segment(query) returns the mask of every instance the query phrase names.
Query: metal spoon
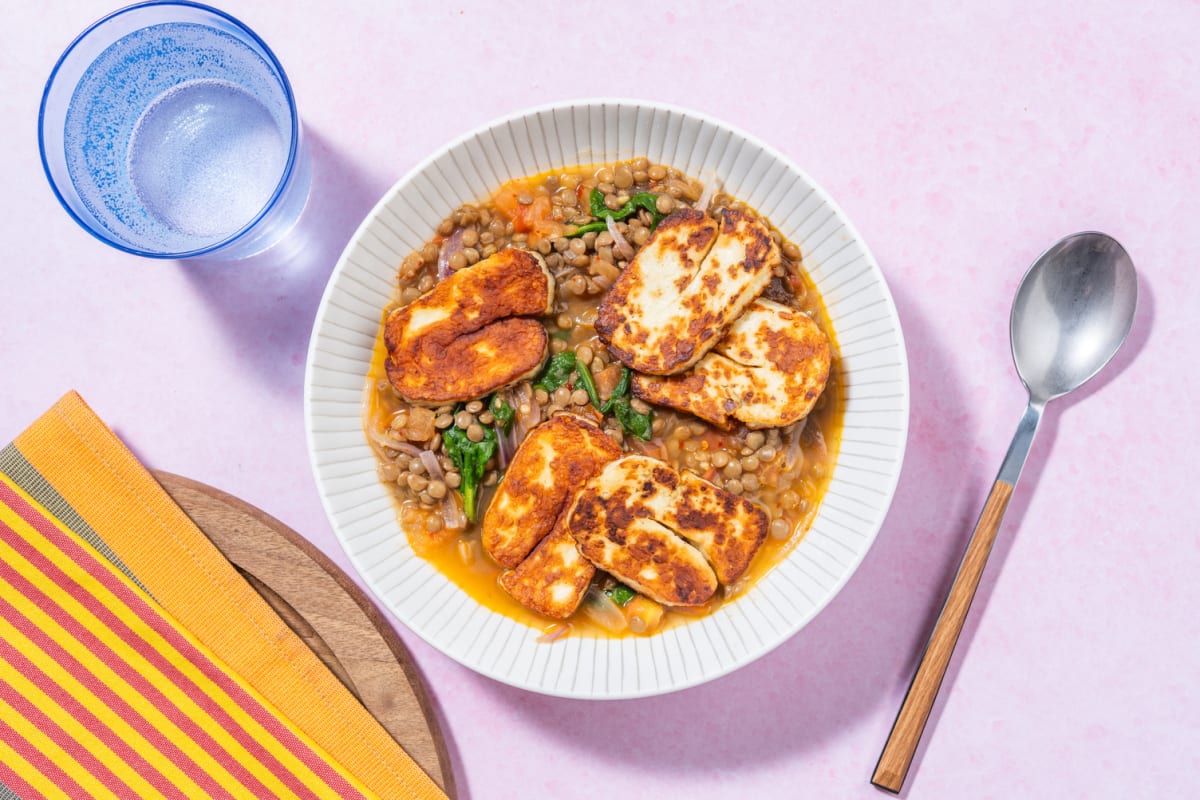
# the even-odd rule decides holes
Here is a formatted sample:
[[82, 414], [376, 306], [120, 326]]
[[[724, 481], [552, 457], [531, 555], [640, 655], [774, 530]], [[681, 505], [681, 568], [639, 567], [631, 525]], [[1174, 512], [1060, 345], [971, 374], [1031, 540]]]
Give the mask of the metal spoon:
[[1025, 274], [1014, 300], [1010, 321], [1011, 348], [1017, 371], [1029, 394], [1029, 402], [975, 528], [951, 588], [872, 777], [873, 785], [897, 794], [903, 784], [972, 601], [1013, 490], [1025, 462], [1046, 403], [1077, 388], [1099, 372], [1117, 352], [1131, 328], [1137, 301], [1137, 278], [1131, 258], [1117, 241], [1102, 233], [1086, 232], [1066, 236], [1041, 255]]

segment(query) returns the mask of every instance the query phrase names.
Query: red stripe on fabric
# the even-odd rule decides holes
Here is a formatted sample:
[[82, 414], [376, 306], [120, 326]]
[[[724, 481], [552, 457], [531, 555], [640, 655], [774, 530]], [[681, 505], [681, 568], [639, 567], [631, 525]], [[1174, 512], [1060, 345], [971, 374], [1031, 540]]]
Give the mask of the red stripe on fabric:
[[[123, 698], [83, 665], [47, 634], [35, 625], [4, 599], [0, 597], [0, 614], [107, 706], [126, 720], [128, 724], [199, 786], [214, 797], [228, 796], [228, 792], [174, 742], [136, 710]], [[8, 566], [0, 561], [0, 573]], [[170, 716], [160, 705], [155, 704], [163, 713]]]
[[[364, 796], [236, 681], [160, 616], [142, 593], [116, 578], [105, 566], [94, 551], [81, 545], [72, 537], [66, 535], [45, 515], [25, 501], [5, 483], [0, 480], [0, 501], [5, 503], [87, 573], [104, 585], [133, 612], [228, 695], [241, 708], [272, 735], [341, 798], [360, 798]], [[249, 752], [253, 754], [282, 782], [299, 796], [317, 798], [316, 794], [257, 741], [205, 692], [150, 644], [140, 637], [95, 598], [13, 531], [16, 540], [9, 544], [105, 624], [119, 637], [158, 669]]]
[[107, 746], [118, 757], [122, 759], [152, 786], [166, 797], [188, 800], [187, 795], [156, 768], [77, 699], [51, 678], [41, 669], [7, 641], [0, 639], [0, 657], [36, 686]]
[[[0, 739], [24, 758], [58, 789], [73, 799], [94, 798], [95, 796], [87, 791], [61, 768], [12, 727], [4, 719], [0, 719]], [[46, 797], [43, 791], [30, 787], [33, 797]], [[22, 800], [30, 800], [23, 793]]]
[[21, 694], [10, 684], [0, 678], [0, 698], [31, 725], [56, 744], [108, 790], [119, 797], [131, 797], [134, 791], [106, 765], [41, 709]]

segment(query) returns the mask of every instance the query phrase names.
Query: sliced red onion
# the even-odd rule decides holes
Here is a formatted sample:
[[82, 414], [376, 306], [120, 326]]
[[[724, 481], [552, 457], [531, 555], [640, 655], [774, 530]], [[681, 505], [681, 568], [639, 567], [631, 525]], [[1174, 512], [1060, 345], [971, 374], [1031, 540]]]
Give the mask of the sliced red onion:
[[822, 452], [822, 456], [826, 455], [827, 449], [822, 431], [819, 427], [815, 427], [811, 437], [814, 445], [818, 449]]
[[419, 458], [431, 480], [440, 480], [444, 481], [445, 475], [435, 454], [429, 450], [424, 450], [419, 452]]
[[[497, 464], [499, 469], [505, 469], [515, 451], [516, 447], [514, 440], [515, 424], [510, 424], [507, 434], [502, 424], [497, 420], [494, 426], [494, 430], [497, 438]], [[512, 408], [514, 407], [514, 399], [512, 391], [505, 389], [497, 392], [495, 396], [500, 402]]]
[[495, 432], [497, 439], [497, 467], [502, 470], [506, 468], [511, 457], [511, 443], [508, 436], [498, 423], [495, 427]]
[[529, 403], [530, 412], [528, 414], [525, 423], [527, 430], [531, 430], [541, 422], [542, 416], [542, 407], [532, 398]]
[[453, 255], [463, 250], [462, 235], [464, 229], [460, 228], [447, 238], [443, 243], [439, 253], [438, 261], [437, 278], [439, 281], [443, 280], [451, 274], [450, 260]]
[[801, 436], [806, 426], [807, 418], [796, 422], [791, 432], [788, 434], [787, 447], [785, 451], [784, 472], [790, 473], [796, 465], [802, 463]]
[[518, 384], [512, 391], [512, 396], [511, 401], [514, 409], [518, 409], [521, 402], [533, 402], [533, 393], [530, 383], [523, 382]]
[[441, 508], [445, 527], [452, 530], [463, 530], [467, 525], [467, 520], [455, 497], [455, 492], [448, 492], [445, 498], [443, 499]]
[[634, 249], [627, 239], [621, 234], [612, 216], [606, 216], [605, 219], [607, 228], [614, 241], [614, 246], [626, 261], [631, 261], [634, 256]]
[[[441, 508], [445, 527], [454, 530], [460, 530], [466, 527], [468, 520], [456, 501], [454, 492], [448, 492], [442, 502]], [[421, 450], [418, 455], [420, 460], [431, 480], [445, 481], [445, 474], [435, 454], [430, 450]]]
[[619, 633], [627, 627], [627, 621], [619, 606], [603, 592], [594, 586], [590, 586], [586, 592], [580, 608], [589, 619], [613, 633]]
[[405, 454], [411, 457], [419, 456], [420, 450], [407, 442], [394, 439], [387, 434], [379, 431], [373, 427], [367, 427], [368, 434], [374, 443], [379, 446], [388, 448]]
[[[513, 393], [513, 406], [515, 411], [514, 442], [522, 441], [527, 433], [535, 427], [541, 420], [541, 408], [537, 403], [530, 385], [523, 382], [517, 386]], [[522, 411], [525, 407], [529, 411]]]
[[569, 623], [559, 623], [549, 628], [540, 636], [535, 640], [540, 643], [551, 643], [565, 636], [571, 631], [572, 627]]

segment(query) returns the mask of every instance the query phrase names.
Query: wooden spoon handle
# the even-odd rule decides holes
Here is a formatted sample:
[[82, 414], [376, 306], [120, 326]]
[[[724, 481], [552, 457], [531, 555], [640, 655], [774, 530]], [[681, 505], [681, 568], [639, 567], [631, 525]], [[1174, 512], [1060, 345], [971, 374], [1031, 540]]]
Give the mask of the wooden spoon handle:
[[871, 781], [875, 786], [897, 794], [902, 787], [966, 618], [1013, 490], [1013, 484], [998, 479], [994, 484], [972, 535], [954, 581], [880, 757]]

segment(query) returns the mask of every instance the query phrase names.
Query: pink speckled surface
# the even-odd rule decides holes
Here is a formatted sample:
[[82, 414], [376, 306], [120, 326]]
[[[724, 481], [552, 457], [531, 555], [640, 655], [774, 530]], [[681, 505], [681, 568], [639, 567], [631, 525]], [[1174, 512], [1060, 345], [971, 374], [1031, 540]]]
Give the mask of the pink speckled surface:
[[1190, 321], [1200, 304], [1193, 232], [1200, 217], [1200, 7], [1193, 3], [969, 2], [950, 4], [793, 4], [455, 3], [277, 3], [230, 0], [220, 5], [262, 33], [290, 72], [315, 151], [315, 185], [299, 256], [231, 267], [142, 261], [105, 248], [79, 229], [58, 206], [40, 171], [35, 126], [42, 85], [60, 51], [79, 29], [113, 7], [103, 2], [24, 3], [7, 9], [0, 58], [3, 266], [0, 293], [0, 441], [7, 441], [68, 389], [77, 388], [145, 462], [231, 491], [284, 520], [347, 566], [320, 507], [305, 453], [301, 390], [308, 333], [325, 278], [357, 223], [392, 182], [445, 141], [494, 117], [544, 102], [596, 95], [642, 97], [695, 108], [751, 131], [797, 161], [838, 200], [872, 248], [895, 294], [909, 349], [913, 401], [908, 456], [892, 510], [873, 550], [844, 591], [799, 635], [757, 663], [706, 686], [655, 699], [598, 704], [545, 698], [502, 686], [461, 668], [401, 629], [436, 697], [463, 797], [873, 798], [868, 780], [925, 637], [1025, 401], [1007, 350], [1009, 301], [1028, 263], [1057, 237], [1081, 229], [1103, 229], [1125, 244], [1140, 272], [1141, 305], [1131, 338], [1115, 364], [1078, 397], [1052, 405], [1017, 493], [905, 794], [913, 798], [1192, 797], [1200, 764], [1200, 547], [1191, 492], [1200, 436], [1193, 407], [1200, 339]]

